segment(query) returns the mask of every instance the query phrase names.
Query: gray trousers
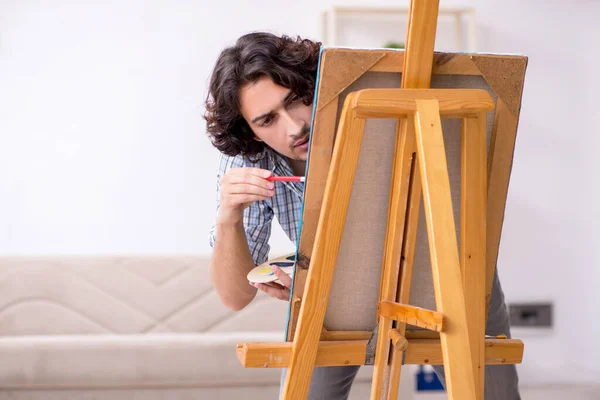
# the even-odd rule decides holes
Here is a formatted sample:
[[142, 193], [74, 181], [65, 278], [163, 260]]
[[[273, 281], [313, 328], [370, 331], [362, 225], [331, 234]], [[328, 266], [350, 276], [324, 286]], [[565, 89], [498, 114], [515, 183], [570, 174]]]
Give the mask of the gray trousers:
[[[360, 367], [356, 366], [341, 366], [339, 367], [315, 367], [313, 371], [308, 400], [344, 400], [348, 398], [353, 381]], [[491, 365], [485, 367], [485, 400], [521, 400], [518, 385], [518, 377], [515, 365]], [[488, 318], [485, 334], [494, 336], [502, 334], [511, 337], [508, 311], [505, 303], [504, 296], [497, 274], [495, 274], [490, 302]], [[445, 384], [443, 365], [433, 367], [440, 380]], [[283, 387], [287, 370], [283, 369], [281, 377], [281, 389]]]

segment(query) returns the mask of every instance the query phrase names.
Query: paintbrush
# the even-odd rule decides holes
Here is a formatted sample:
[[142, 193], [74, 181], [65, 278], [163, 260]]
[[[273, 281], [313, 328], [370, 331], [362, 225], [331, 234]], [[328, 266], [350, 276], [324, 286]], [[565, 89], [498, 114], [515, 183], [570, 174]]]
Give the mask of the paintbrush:
[[267, 178], [265, 178], [269, 181], [273, 181], [292, 182], [305, 182], [305, 177], [303, 176], [271, 176]]

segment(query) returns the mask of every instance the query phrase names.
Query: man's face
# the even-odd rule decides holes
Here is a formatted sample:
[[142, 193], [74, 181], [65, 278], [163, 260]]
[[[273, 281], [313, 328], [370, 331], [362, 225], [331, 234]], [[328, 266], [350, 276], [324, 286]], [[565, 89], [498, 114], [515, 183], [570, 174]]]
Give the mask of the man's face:
[[312, 107], [304, 104], [290, 89], [276, 85], [269, 77], [262, 77], [257, 82], [244, 86], [240, 91], [239, 95], [242, 115], [254, 132], [256, 140], [262, 141], [267, 145], [283, 155], [293, 160], [306, 161], [308, 152], [308, 143], [312, 113]]

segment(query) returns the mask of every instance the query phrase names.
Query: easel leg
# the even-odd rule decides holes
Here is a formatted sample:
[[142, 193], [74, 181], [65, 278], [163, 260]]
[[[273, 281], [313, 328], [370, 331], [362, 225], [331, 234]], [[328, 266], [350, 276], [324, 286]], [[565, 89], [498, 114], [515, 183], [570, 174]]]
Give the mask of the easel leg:
[[510, 154], [514, 148], [518, 122], [518, 118], [512, 114], [502, 99], [498, 98], [497, 100], [489, 152], [490, 156], [488, 160], [487, 214], [486, 225], [486, 305], [486, 322], [487, 319], [498, 255], [502, 223], [504, 214], [499, 211], [504, 210], [509, 176], [504, 172], [512, 167], [510, 157], [493, 157], [493, 154]]
[[478, 400], [484, 400], [485, 352], [485, 310], [486, 270], [485, 266], [486, 258], [486, 223], [486, 114], [482, 113], [476, 117], [463, 119], [462, 143], [461, 190], [461, 243], [460, 254], [462, 278], [467, 312], [475, 381]]
[[283, 400], [307, 399], [315, 362], [332, 282], [347, 211], [364, 132], [365, 120], [356, 118], [349, 106], [353, 98], [352, 93], [346, 99], [335, 145], [330, 169], [324, 195], [323, 206], [319, 219], [313, 254], [308, 272], [304, 299], [301, 306], [287, 373], [283, 391]]
[[[406, 34], [406, 48], [403, 66], [402, 88], [424, 88], [430, 86], [431, 72], [439, 6], [439, 0], [411, 0], [409, 4], [409, 16]], [[373, 380], [371, 395], [372, 400], [381, 399], [383, 393], [387, 393], [387, 397], [395, 400], [394, 393], [397, 392], [400, 378], [400, 365], [395, 352], [391, 355], [392, 360], [392, 371], [388, 371], [389, 349], [390, 342], [388, 332], [392, 325], [390, 321], [380, 318], [379, 322], [380, 326]], [[390, 214], [387, 221], [394, 221], [393, 226], [386, 234], [386, 256], [391, 255], [383, 265], [383, 271], [382, 290], [380, 294], [380, 300], [395, 300], [391, 295], [391, 291], [399, 289], [397, 283], [392, 286], [393, 282], [398, 282], [398, 274], [390, 274], [386, 269], [391, 268], [399, 268], [400, 258], [400, 250], [403, 240], [401, 235], [394, 235], [393, 232], [404, 233], [399, 227], [400, 223], [404, 224], [405, 215], [394, 215], [400, 205], [399, 201], [394, 202], [394, 196], [390, 200]], [[395, 163], [401, 158], [404, 162], [397, 170], [394, 166], [393, 185], [400, 186], [406, 186], [406, 181], [410, 172], [410, 165], [406, 162], [409, 154], [411, 159], [414, 153], [414, 142], [411, 137], [403, 146], [403, 152], [397, 145]], [[405, 136], [414, 130], [414, 124], [404, 122], [402, 130]], [[405, 331], [405, 324], [398, 323], [397, 327], [402, 335]], [[408, 303], [408, 297], [410, 281], [406, 281], [406, 299], [404, 303]], [[406, 196], [401, 201], [406, 202]], [[401, 138], [397, 135], [397, 142]], [[403, 189], [403, 195], [407, 189]], [[419, 206], [417, 201], [417, 211]]]
[[[409, 304], [410, 298], [410, 288], [412, 281], [412, 275], [416, 242], [417, 238], [417, 229], [408, 229], [408, 227], [418, 227], [418, 222], [421, 199], [421, 181], [418, 160], [413, 152], [413, 157], [412, 172], [407, 210], [400, 269], [400, 276], [396, 302], [403, 304]], [[390, 383], [388, 391], [388, 400], [397, 400], [401, 374], [402, 355], [396, 352], [392, 352], [391, 359]], [[396, 328], [401, 334], [406, 335], [406, 324], [401, 322], [396, 322]], [[415, 147], [414, 138], [414, 121], [411, 121], [411, 127], [408, 134], [412, 136], [411, 144], [413, 151]]]
[[461, 274], [449, 181], [438, 102], [434, 100], [417, 100], [417, 109], [415, 119], [417, 150], [423, 185], [424, 208], [427, 223], [433, 278], [437, 309], [444, 314], [446, 326], [440, 335], [449, 400], [476, 400], [473, 369], [464, 366], [472, 366], [471, 349]]
[[[401, 248], [403, 240], [406, 212], [405, 212], [409, 189], [408, 183], [410, 179], [413, 160], [414, 144], [414, 122], [403, 119], [398, 121], [394, 162], [393, 167], [388, 216], [388, 223], [384, 248], [384, 256], [382, 264], [382, 276], [379, 301], [396, 301], [398, 285], [399, 267], [401, 260]], [[393, 374], [388, 368], [388, 364], [390, 353], [390, 341], [389, 332], [392, 327], [392, 320], [378, 316], [379, 331], [371, 391], [371, 399], [382, 399], [384, 393], [396, 386]], [[399, 379], [399, 371], [396, 373]]]
[[[412, 281], [412, 274], [417, 230], [408, 228], [417, 226], [420, 207], [421, 195], [421, 182], [416, 155], [415, 133], [414, 120], [410, 117], [407, 121], [407, 130], [402, 143], [402, 154], [407, 163], [406, 168], [409, 178], [403, 177], [402, 182], [406, 183], [408, 179], [409, 188], [406, 215], [404, 219], [404, 232], [402, 238], [402, 248], [400, 260], [400, 275], [397, 289], [396, 290], [396, 302], [403, 304], [409, 304], [410, 296], [410, 288]], [[390, 368], [390, 376], [387, 391], [387, 399], [392, 400], [396, 400], [398, 396], [399, 385], [401, 376], [402, 358], [402, 354], [394, 351], [391, 353]], [[397, 320], [395, 327], [401, 335], [405, 335], [406, 331], [406, 324]]]

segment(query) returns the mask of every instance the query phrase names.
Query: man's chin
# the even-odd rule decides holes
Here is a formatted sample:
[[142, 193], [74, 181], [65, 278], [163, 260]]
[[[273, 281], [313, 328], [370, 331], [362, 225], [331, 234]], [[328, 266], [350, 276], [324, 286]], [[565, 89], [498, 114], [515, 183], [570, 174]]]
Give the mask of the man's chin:
[[308, 158], [308, 151], [306, 150], [299, 150], [301, 151], [296, 151], [294, 154], [294, 159], [298, 160], [299, 161], [304, 161], [306, 162]]
[[279, 153], [290, 159], [298, 161], [306, 161], [308, 157], [308, 153], [307, 149], [303, 149], [299, 147], [295, 147], [297, 148], [292, 148], [287, 151], [284, 153]]

